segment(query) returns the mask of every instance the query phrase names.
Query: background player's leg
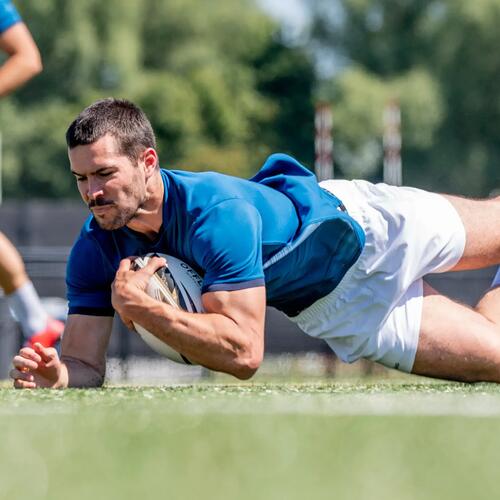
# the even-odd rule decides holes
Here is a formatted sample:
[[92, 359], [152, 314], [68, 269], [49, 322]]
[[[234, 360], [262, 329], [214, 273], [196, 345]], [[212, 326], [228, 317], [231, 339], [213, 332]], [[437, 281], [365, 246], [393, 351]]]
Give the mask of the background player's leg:
[[37, 341], [47, 346], [52, 346], [61, 336], [64, 326], [60, 321], [54, 320], [48, 316], [43, 307], [36, 291], [26, 272], [24, 263], [19, 253], [8, 239], [0, 232], [0, 285], [4, 291], [9, 306], [20, 324], [25, 340], [33, 342]]
[[450, 201], [457, 211], [464, 225], [466, 233], [466, 240], [465, 249], [462, 257], [458, 263], [452, 270], [456, 271], [458, 270], [475, 269], [500, 264], [500, 197], [483, 200], [476, 200], [447, 195], [443, 195]]
[[[500, 382], [500, 324], [496, 320], [499, 315], [489, 318], [477, 311], [454, 301], [440, 294], [427, 284], [424, 284], [424, 293], [422, 317], [418, 347], [412, 373], [440, 378], [467, 381], [489, 381]], [[500, 300], [500, 294], [496, 294], [496, 300]], [[500, 306], [500, 302], [496, 302], [497, 310]], [[494, 306], [491, 301], [490, 307]], [[490, 299], [495, 300], [492, 295]]]
[[17, 289], [29, 281], [22, 258], [16, 249], [3, 233], [0, 233], [0, 286], [6, 295], [13, 293]]

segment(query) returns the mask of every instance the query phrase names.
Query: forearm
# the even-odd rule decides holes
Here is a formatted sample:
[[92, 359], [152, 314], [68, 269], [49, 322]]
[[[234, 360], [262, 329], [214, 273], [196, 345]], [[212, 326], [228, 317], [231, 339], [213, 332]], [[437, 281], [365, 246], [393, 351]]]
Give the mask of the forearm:
[[127, 311], [128, 318], [142, 326], [171, 347], [182, 354], [190, 360], [213, 370], [225, 372], [243, 379], [249, 378], [257, 369], [262, 358], [262, 348], [260, 342], [252, 342], [252, 336], [258, 337], [259, 332], [249, 331], [230, 318], [221, 314], [209, 313], [190, 313], [179, 309], [175, 309], [165, 304], [152, 299], [146, 299], [146, 303], [133, 307]]
[[96, 368], [77, 359], [66, 356], [62, 356], [62, 362], [61, 373], [57, 384], [54, 388], [65, 388], [69, 387], [80, 388], [93, 388], [102, 386], [104, 379], [104, 373], [102, 373]]

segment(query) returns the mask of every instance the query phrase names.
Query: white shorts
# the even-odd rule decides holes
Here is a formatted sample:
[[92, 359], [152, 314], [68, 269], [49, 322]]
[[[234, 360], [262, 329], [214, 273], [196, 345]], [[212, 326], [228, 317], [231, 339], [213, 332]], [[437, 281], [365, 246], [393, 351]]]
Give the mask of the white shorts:
[[392, 186], [361, 181], [327, 180], [319, 184], [337, 196], [344, 204], [348, 212], [362, 227], [366, 236], [365, 246], [360, 256], [333, 291], [290, 319], [311, 336], [325, 340], [340, 359], [350, 363], [363, 357], [403, 371], [411, 372], [418, 344], [423, 298], [423, 276], [432, 272], [444, 272], [453, 267], [462, 256], [465, 245], [465, 229], [457, 212], [444, 196], [413, 188]]

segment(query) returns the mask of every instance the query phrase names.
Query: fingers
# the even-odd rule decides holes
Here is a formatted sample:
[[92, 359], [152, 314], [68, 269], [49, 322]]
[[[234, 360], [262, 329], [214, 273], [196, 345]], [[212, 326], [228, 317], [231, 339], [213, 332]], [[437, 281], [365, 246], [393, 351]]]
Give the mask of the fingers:
[[37, 387], [36, 383], [32, 381], [28, 381], [17, 379], [15, 379], [13, 384], [14, 388], [19, 389], [34, 389]]
[[148, 271], [148, 272], [151, 276], [159, 269], [166, 266], [167, 262], [165, 258], [161, 257], [153, 256], [155, 257], [150, 258], [147, 264], [143, 269]]
[[[151, 276], [159, 269], [167, 265], [167, 262], [165, 258], [156, 256], [152, 256], [148, 261], [145, 267], [142, 268], [135, 272], [142, 272], [147, 274]], [[137, 257], [133, 256], [121, 260], [116, 274], [116, 279], [123, 279], [129, 271], [130, 272], [133, 268], [132, 263]]]
[[117, 271], [116, 275], [122, 274], [131, 270], [131, 267], [133, 260], [132, 258], [126, 258], [121, 260]]
[[13, 368], [9, 373], [10, 378], [14, 379], [14, 381], [19, 380], [30, 382], [34, 382], [34, 378], [33, 374], [28, 371], [23, 371]]
[[47, 348], [39, 343], [35, 343], [33, 348], [26, 347], [21, 349], [18, 354], [13, 359], [13, 368], [9, 373], [10, 378], [14, 379], [14, 387], [20, 389], [32, 389], [38, 387], [34, 377], [43, 372], [47, 368], [55, 366], [59, 363], [59, 358], [57, 352], [54, 348]]
[[51, 347], [45, 347], [40, 343], [35, 343], [34, 345], [34, 349], [36, 353], [38, 353], [42, 361], [47, 365], [53, 360], [57, 360], [58, 356], [56, 349], [55, 349]]
[[20, 370], [36, 370], [38, 367], [38, 365], [42, 360], [41, 356], [35, 352], [32, 348], [25, 347], [20, 350], [18, 355], [13, 358], [13, 366]]
[[36, 388], [36, 384], [34, 381], [34, 377], [31, 371], [37, 369], [39, 365], [37, 364], [42, 361], [40, 355], [35, 352], [32, 348], [22, 348], [19, 353], [13, 359], [13, 364], [14, 368], [10, 371], [9, 376], [14, 380], [13, 387], [20, 389], [29, 389]]

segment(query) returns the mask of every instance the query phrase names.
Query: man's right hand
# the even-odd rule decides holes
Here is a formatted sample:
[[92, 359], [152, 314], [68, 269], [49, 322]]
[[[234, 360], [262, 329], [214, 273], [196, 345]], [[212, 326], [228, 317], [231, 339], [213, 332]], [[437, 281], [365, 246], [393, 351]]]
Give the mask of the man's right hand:
[[15, 388], [23, 389], [44, 388], [55, 388], [59, 386], [63, 368], [63, 364], [60, 359], [57, 352], [54, 348], [48, 348], [39, 343], [35, 343], [33, 348], [27, 347], [22, 348], [19, 352], [13, 359], [13, 368], [10, 373], [10, 377], [14, 380], [13, 384]]

